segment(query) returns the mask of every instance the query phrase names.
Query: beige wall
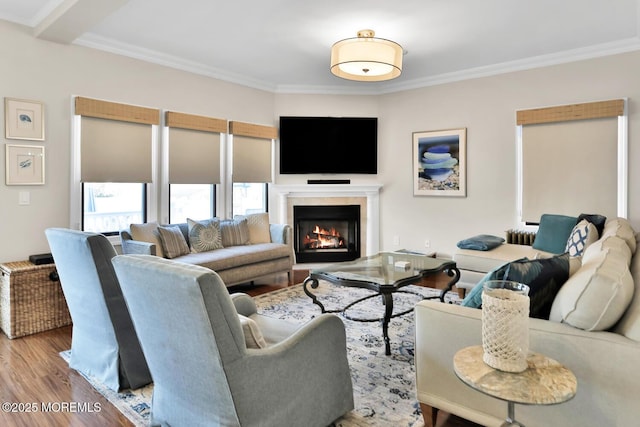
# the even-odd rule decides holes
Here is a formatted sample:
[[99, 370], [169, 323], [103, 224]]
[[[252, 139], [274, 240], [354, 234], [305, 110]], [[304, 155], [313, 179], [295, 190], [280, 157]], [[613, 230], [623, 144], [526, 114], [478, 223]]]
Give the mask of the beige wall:
[[[634, 166], [640, 163], [640, 148], [634, 139], [640, 135], [640, 120], [637, 101], [640, 97], [640, 52], [527, 71], [378, 96], [301, 95], [274, 94], [77, 46], [66, 46], [34, 39], [28, 29], [0, 21], [0, 96], [39, 100], [46, 104], [46, 185], [30, 187], [9, 187], [0, 182], [0, 261], [24, 260], [29, 254], [49, 252], [43, 230], [51, 226], [69, 227], [69, 161], [71, 96], [77, 95], [275, 126], [280, 115], [354, 115], [379, 117], [379, 175], [350, 177], [356, 183], [376, 182], [384, 185], [381, 196], [381, 248], [390, 250], [401, 247], [419, 249], [424, 247], [424, 240], [429, 239], [433, 250], [451, 254], [458, 240], [479, 233], [501, 234], [516, 223], [515, 111], [519, 109], [624, 97], [629, 97], [630, 194], [629, 215], [635, 228], [640, 230], [640, 171]], [[454, 128], [467, 127], [467, 198], [414, 197], [412, 193], [411, 132]], [[277, 176], [277, 184], [304, 183], [315, 176]], [[30, 191], [30, 206], [18, 206], [18, 191]], [[399, 245], [393, 245], [394, 236], [399, 237]], [[277, 209], [272, 200], [270, 210]], [[16, 142], [3, 138], [4, 143]]]

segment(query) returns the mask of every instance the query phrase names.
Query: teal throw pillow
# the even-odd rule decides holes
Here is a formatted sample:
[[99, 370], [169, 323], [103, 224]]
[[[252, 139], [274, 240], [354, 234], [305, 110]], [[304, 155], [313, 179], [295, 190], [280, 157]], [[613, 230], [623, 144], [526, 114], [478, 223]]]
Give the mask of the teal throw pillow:
[[548, 319], [553, 301], [560, 288], [567, 280], [569, 276], [569, 254], [565, 253], [551, 258], [531, 260], [524, 258], [504, 264], [486, 275], [469, 293], [463, 300], [461, 305], [481, 309], [483, 284], [488, 280], [510, 280], [529, 286], [530, 310], [530, 317]]
[[472, 289], [464, 298], [460, 305], [473, 308], [481, 308], [482, 304], [482, 292], [484, 283], [490, 280], [500, 280], [504, 279], [505, 275], [510, 263], [505, 263], [485, 275]]
[[504, 279], [526, 284], [530, 289], [529, 293], [530, 303], [530, 317], [544, 319], [548, 319], [550, 314], [552, 304], [559, 290], [568, 279], [569, 275], [569, 261], [570, 257], [568, 253], [549, 258], [530, 260], [520, 260], [512, 262], [506, 272]]
[[457, 247], [461, 249], [465, 249], [487, 251], [495, 248], [505, 242], [505, 239], [497, 236], [483, 234], [481, 235], [473, 236], [473, 237], [462, 240], [457, 243]]
[[574, 227], [577, 223], [577, 218], [563, 215], [547, 214], [543, 214], [540, 221], [539, 228], [532, 246], [535, 249], [555, 254], [562, 254], [565, 250], [567, 241]]

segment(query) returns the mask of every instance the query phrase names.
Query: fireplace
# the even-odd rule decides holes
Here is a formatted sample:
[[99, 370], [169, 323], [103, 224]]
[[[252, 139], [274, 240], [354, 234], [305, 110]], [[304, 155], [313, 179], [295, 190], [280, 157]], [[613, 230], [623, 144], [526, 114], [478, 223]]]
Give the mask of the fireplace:
[[361, 252], [360, 245], [361, 236], [360, 229], [360, 205], [299, 205], [293, 207], [294, 248], [297, 263], [350, 261], [360, 257]]

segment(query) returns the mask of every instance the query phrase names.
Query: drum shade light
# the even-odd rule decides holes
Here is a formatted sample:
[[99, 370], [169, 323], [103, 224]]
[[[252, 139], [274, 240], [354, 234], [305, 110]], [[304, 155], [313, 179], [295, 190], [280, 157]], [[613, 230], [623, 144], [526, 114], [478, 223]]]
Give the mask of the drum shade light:
[[345, 39], [337, 42], [331, 47], [331, 72], [335, 75], [345, 79], [359, 81], [383, 81], [393, 79], [399, 76], [402, 71], [403, 48], [397, 43], [387, 39], [376, 38], [373, 30], [366, 29], [358, 31], [356, 38]]

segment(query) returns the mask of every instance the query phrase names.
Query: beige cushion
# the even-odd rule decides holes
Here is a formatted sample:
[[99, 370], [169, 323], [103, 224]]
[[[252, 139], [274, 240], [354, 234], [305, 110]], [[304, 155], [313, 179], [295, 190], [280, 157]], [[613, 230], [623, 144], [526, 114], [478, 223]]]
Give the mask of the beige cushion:
[[622, 238], [611, 235], [610, 236], [606, 236], [600, 239], [588, 247], [583, 254], [583, 262], [587, 262], [591, 258], [596, 256], [604, 250], [610, 250], [618, 253], [621, 258], [626, 260], [628, 266], [631, 260], [632, 254], [628, 245]]
[[255, 213], [257, 214], [241, 215], [235, 216], [234, 219], [241, 219], [246, 218], [249, 231], [249, 238], [250, 244], [267, 243], [271, 243], [270, 228], [269, 217], [268, 213]]
[[630, 249], [633, 255], [636, 250], [636, 237], [634, 232], [632, 228], [627, 220], [623, 218], [617, 218], [607, 221], [602, 233], [601, 238], [611, 236], [617, 236], [621, 238], [626, 242]]
[[587, 257], [583, 257], [582, 267], [566, 281], [559, 291], [553, 303], [549, 319], [553, 321], [566, 323], [577, 328], [589, 331], [604, 330], [611, 328], [624, 314], [632, 299], [634, 290], [634, 282], [627, 265], [627, 258], [615, 249], [605, 249]]
[[243, 331], [247, 348], [255, 348], [253, 349], [264, 348], [268, 346], [256, 322], [249, 318], [245, 316], [238, 314], [239, 319], [242, 326]]
[[514, 261], [523, 258], [533, 259], [548, 258], [555, 256], [553, 254], [535, 249], [530, 246], [505, 243], [491, 250], [486, 251], [482, 251], [466, 249], [456, 249], [453, 258], [459, 269], [468, 270], [487, 273], [504, 264], [504, 263]]
[[180, 229], [176, 226], [158, 226], [158, 230], [165, 257], [169, 259], [188, 254], [190, 250]]
[[[633, 257], [630, 267], [630, 271], [636, 282], [636, 291], [631, 303], [620, 322], [616, 326], [616, 332], [636, 341], [640, 342], [640, 291], [637, 290], [640, 288], [640, 256], [637, 255]], [[636, 244], [640, 240], [640, 236], [637, 236]]]
[[133, 240], [145, 242], [155, 244], [156, 248], [156, 255], [164, 258], [164, 254], [159, 235], [158, 230], [158, 226], [157, 222], [148, 222], [150, 223], [138, 224], [130, 224], [130, 233]]

